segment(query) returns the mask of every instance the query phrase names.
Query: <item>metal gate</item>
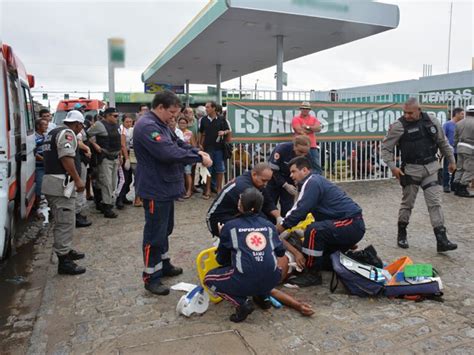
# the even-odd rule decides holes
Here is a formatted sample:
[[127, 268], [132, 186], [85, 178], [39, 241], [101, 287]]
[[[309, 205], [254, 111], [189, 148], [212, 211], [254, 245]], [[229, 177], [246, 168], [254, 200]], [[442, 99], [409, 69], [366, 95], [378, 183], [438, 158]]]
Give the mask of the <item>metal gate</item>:
[[[319, 142], [320, 156], [320, 161], [324, 176], [334, 182], [368, 181], [389, 179], [393, 177], [390, 170], [381, 158], [381, 139], [359, 140], [335, 141], [325, 141]], [[367, 93], [354, 93], [330, 91], [323, 92], [309, 91], [281, 91], [282, 101], [315, 101], [338, 102], [390, 102], [403, 103], [410, 97], [416, 97], [421, 101], [421, 94]], [[255, 142], [256, 143], [234, 143], [233, 157], [227, 161], [227, 180], [234, 178], [257, 163], [267, 161], [276, 144]], [[228, 90], [228, 96], [245, 100], [264, 100], [268, 101], [277, 100], [277, 90]], [[464, 108], [474, 101], [472, 97], [461, 99], [447, 101], [448, 118], [454, 108], [459, 106]], [[397, 150], [394, 156], [399, 157]]]

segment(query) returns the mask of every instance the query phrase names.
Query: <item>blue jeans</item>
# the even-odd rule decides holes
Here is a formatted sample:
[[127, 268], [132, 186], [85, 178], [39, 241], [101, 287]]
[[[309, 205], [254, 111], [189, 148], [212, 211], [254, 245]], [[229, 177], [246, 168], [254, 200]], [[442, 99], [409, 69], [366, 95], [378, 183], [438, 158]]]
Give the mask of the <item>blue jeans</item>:
[[225, 171], [225, 163], [222, 149], [218, 149], [218, 150], [209, 151], [208, 153], [210, 156], [213, 162], [212, 166], [209, 169], [211, 175], [215, 173], [224, 173]]
[[311, 148], [310, 150], [310, 154], [312, 158], [313, 173], [322, 175], [322, 170], [320, 162], [320, 156], [319, 149], [315, 148]]
[[43, 179], [45, 172], [44, 166], [36, 166], [35, 171], [35, 180], [36, 184], [35, 188], [36, 198], [39, 200], [41, 196], [41, 188]]
[[143, 250], [144, 264], [143, 279], [145, 283], [150, 283], [158, 281], [162, 275], [164, 269], [170, 266], [170, 259], [168, 255], [169, 245], [168, 237], [172, 233], [174, 226], [174, 201], [159, 202], [158, 201], [143, 199], [143, 205], [145, 212], [145, 223], [143, 235]]

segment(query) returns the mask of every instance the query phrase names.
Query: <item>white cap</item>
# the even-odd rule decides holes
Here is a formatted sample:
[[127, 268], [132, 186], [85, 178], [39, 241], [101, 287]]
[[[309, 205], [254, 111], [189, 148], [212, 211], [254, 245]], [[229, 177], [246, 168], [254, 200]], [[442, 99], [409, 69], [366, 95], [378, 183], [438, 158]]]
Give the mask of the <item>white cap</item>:
[[468, 105], [465, 110], [465, 112], [474, 113], [474, 105]]
[[76, 110], [72, 110], [68, 112], [66, 118], [62, 121], [65, 122], [78, 122], [84, 124], [84, 117], [82, 113], [80, 111]]

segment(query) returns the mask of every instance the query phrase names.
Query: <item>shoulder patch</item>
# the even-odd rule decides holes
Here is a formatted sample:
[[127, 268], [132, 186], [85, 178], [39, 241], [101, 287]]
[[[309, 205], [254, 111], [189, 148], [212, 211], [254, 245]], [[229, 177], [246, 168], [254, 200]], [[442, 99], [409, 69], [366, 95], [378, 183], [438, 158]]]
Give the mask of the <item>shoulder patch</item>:
[[152, 140], [156, 141], [160, 141], [161, 140], [161, 136], [159, 132], [157, 131], [153, 131], [155, 132], [152, 132], [150, 136], [151, 136]]
[[281, 155], [277, 152], [275, 152], [274, 157], [275, 161], [279, 160], [280, 156]]
[[71, 141], [73, 141], [74, 138], [72, 134], [67, 132], [64, 134], [66, 140]]

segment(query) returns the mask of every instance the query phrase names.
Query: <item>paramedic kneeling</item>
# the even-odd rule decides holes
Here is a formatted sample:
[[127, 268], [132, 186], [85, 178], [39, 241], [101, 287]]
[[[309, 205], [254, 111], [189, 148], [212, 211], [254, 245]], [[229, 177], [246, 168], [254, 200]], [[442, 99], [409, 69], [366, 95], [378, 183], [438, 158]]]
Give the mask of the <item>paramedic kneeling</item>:
[[363, 238], [365, 230], [361, 207], [350, 198], [337, 186], [320, 175], [312, 174], [310, 162], [304, 157], [296, 157], [289, 162], [291, 176], [300, 189], [299, 198], [293, 207], [286, 215], [282, 223], [277, 226], [279, 233], [296, 225], [306, 217], [308, 213], [312, 213], [316, 221], [309, 225], [305, 231], [302, 251], [303, 255], [294, 249], [297, 264], [304, 269], [302, 273], [288, 282], [304, 287], [321, 284], [322, 280], [320, 272], [323, 264], [323, 253], [331, 253], [337, 251], [345, 251], [351, 248]]
[[229, 317], [232, 322], [242, 322], [254, 309], [253, 303], [247, 298], [253, 296], [255, 302], [263, 308], [265, 305], [264, 300], [281, 280], [281, 271], [277, 263], [277, 256], [282, 257], [285, 252], [274, 225], [269, 221], [259, 215], [264, 198], [261, 192], [254, 187], [248, 188], [242, 193], [238, 202], [238, 206], [241, 216], [225, 223], [220, 234], [220, 242], [216, 254], [216, 259], [222, 267], [209, 271], [204, 280], [205, 284], [215, 293], [236, 306], [236, 312]]

